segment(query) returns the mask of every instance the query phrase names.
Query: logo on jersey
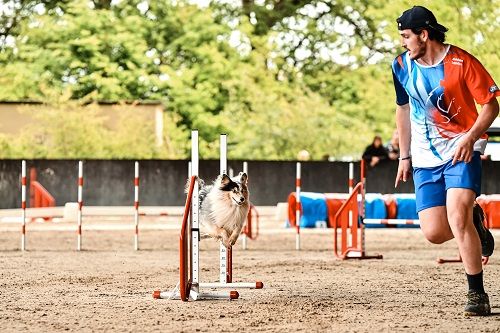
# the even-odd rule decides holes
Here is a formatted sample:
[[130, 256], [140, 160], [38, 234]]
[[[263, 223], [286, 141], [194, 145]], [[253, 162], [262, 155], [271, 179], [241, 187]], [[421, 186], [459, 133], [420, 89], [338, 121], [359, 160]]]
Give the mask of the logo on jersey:
[[493, 92], [499, 91], [499, 89], [497, 85], [493, 85], [489, 88], [489, 92], [491, 93], [495, 93]]
[[459, 58], [454, 57], [453, 59], [452, 57], [452, 64], [457, 65], [458, 65], [462, 66], [463, 64], [463, 60]]

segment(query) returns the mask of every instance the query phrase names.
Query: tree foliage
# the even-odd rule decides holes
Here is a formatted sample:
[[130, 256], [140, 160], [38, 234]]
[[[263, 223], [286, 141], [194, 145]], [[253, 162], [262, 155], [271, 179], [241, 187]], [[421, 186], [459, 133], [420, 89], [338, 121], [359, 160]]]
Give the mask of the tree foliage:
[[[400, 13], [413, 5], [412, 1], [391, 2], [362, 0], [271, 0], [211, 1], [207, 7], [200, 7], [186, 0], [153, 1], [149, 0], [73, 0], [11, 0], [2, 2], [0, 23], [0, 100], [38, 100], [52, 106], [53, 113], [39, 113], [35, 109], [28, 111], [38, 116], [42, 127], [25, 129], [18, 139], [0, 135], [1, 157], [21, 157], [184, 158], [189, 153], [189, 129], [200, 129], [200, 153], [203, 158], [218, 157], [217, 136], [224, 131], [230, 134], [230, 158], [294, 159], [298, 150], [308, 149], [314, 159], [330, 156], [358, 156], [376, 133], [388, 139], [394, 127], [394, 95], [389, 63], [400, 50], [395, 20]], [[450, 30], [446, 39], [476, 55], [498, 80], [500, 72], [497, 51], [500, 43], [495, 35], [499, 25], [499, 1], [443, 0], [437, 5], [430, 1], [423, 1]], [[93, 110], [92, 101], [110, 101], [139, 100], [161, 100], [165, 106], [165, 145], [161, 150], [154, 147], [153, 125], [138, 127], [121, 120], [118, 132], [110, 132]], [[131, 117], [124, 108], [124, 120]]]

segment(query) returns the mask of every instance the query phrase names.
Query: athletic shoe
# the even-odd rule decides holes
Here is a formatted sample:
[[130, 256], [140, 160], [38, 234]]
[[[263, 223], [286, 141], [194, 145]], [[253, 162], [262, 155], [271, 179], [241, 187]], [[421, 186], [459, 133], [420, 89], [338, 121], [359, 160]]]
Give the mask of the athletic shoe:
[[482, 257], [488, 257], [492, 255], [495, 245], [493, 236], [489, 230], [489, 229], [484, 226], [484, 220], [485, 218], [484, 213], [480, 205], [474, 202], [473, 215], [473, 222], [475, 227], [477, 231], [481, 242], [482, 252]]
[[465, 307], [464, 312], [465, 316], [486, 316], [491, 314], [491, 311], [488, 294], [484, 293], [480, 293], [474, 290], [469, 290], [467, 296], [467, 303]]

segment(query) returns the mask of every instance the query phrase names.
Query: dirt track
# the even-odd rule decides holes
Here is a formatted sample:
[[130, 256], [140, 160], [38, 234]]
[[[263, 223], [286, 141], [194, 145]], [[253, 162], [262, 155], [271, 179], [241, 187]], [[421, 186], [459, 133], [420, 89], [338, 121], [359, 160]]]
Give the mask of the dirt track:
[[[177, 232], [173, 230], [145, 231], [141, 233], [141, 252], [132, 251], [132, 231], [88, 231], [84, 233], [82, 253], [75, 252], [76, 238], [74, 232], [31, 231], [28, 225], [28, 252], [19, 252], [20, 233], [0, 229], [0, 332], [112, 331], [123, 332], [195, 332], [416, 332], [500, 332], [500, 258], [498, 250], [485, 269], [487, 290], [492, 301], [494, 315], [486, 318], [465, 318], [462, 313], [466, 288], [464, 273], [460, 264], [437, 265], [436, 256], [456, 256], [456, 247], [453, 243], [437, 246], [426, 243], [418, 229], [368, 229], [367, 234], [368, 251], [383, 253], [384, 260], [340, 261], [333, 258], [331, 233], [304, 232], [302, 240], [303, 250], [296, 253], [293, 233], [261, 234], [257, 241], [250, 241], [249, 250], [243, 251], [239, 242], [234, 251], [234, 281], [264, 281], [264, 290], [240, 290], [240, 299], [236, 301], [202, 301], [185, 303], [180, 301], [154, 300], [151, 295], [154, 289], [171, 289], [178, 280]], [[217, 243], [205, 240], [202, 244], [202, 280], [216, 281], [218, 276]], [[500, 233], [495, 229], [495, 238], [500, 244]]]

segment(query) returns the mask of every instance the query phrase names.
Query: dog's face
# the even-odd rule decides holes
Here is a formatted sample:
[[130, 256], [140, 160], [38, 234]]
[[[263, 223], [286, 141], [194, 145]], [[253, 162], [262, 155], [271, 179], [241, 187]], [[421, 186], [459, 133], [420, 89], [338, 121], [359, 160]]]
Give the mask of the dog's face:
[[247, 204], [249, 196], [248, 188], [247, 186], [248, 178], [246, 173], [240, 173], [240, 174], [232, 179], [224, 173], [221, 177], [221, 183], [219, 189], [225, 192], [233, 204], [239, 206]]

